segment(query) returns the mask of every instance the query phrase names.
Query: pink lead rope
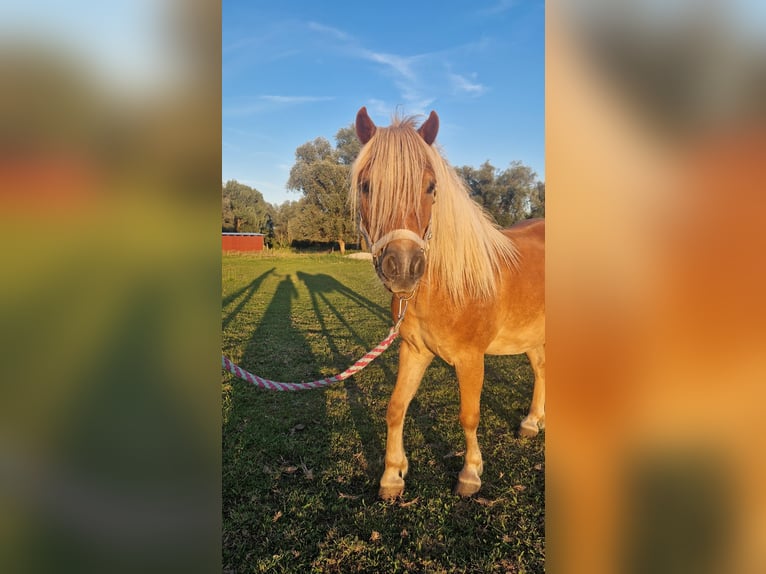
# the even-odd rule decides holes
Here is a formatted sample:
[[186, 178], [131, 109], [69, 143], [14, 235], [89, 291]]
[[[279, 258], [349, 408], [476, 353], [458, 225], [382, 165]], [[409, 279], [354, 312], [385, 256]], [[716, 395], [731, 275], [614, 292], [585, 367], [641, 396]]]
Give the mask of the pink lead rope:
[[387, 337], [378, 345], [344, 371], [331, 377], [304, 383], [287, 383], [268, 380], [253, 374], [239, 367], [226, 357], [222, 355], [222, 367], [237, 377], [265, 389], [279, 391], [296, 391], [320, 388], [333, 383], [340, 382], [362, 370], [387, 349], [397, 337], [401, 319], [391, 329]]

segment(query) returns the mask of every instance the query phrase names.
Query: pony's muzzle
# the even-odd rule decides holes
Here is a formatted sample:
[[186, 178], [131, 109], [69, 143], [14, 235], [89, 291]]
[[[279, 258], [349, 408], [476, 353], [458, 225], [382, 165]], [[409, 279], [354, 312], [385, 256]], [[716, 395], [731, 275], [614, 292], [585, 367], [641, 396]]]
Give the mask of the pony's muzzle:
[[377, 267], [378, 273], [385, 286], [394, 293], [407, 293], [412, 292], [423, 275], [426, 267], [426, 259], [424, 251], [420, 246], [411, 241], [406, 239], [390, 242], [381, 253]]

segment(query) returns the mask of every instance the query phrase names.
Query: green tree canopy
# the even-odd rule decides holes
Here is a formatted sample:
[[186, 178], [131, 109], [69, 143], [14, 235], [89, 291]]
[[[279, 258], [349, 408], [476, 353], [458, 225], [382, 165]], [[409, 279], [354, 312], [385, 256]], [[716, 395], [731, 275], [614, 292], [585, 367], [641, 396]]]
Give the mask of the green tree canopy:
[[337, 132], [335, 137], [336, 141], [336, 150], [338, 162], [344, 165], [350, 166], [356, 158], [361, 148], [361, 144], [358, 138], [353, 124], [342, 129]]
[[544, 216], [544, 183], [538, 181], [535, 172], [529, 167], [518, 161], [511, 162], [508, 168], [502, 171], [495, 168], [490, 162], [486, 160], [479, 169], [468, 166], [457, 168], [457, 172], [465, 181], [473, 199], [489, 212], [500, 226], [505, 227], [524, 219]]
[[296, 233], [299, 228], [298, 219], [301, 207], [301, 201], [285, 201], [276, 208], [274, 218], [274, 240], [277, 246], [282, 247], [289, 247], [294, 240], [303, 238]]
[[340, 129], [336, 136], [336, 145], [335, 149], [326, 138], [319, 137], [298, 147], [295, 153], [296, 161], [290, 172], [287, 188], [303, 193], [302, 204], [298, 215], [293, 222], [299, 226], [298, 233], [300, 237], [321, 241], [337, 241], [344, 254], [346, 241], [354, 241], [356, 237], [356, 227], [347, 202], [350, 168], [360, 148], [352, 126]]
[[222, 230], [232, 232], [265, 232], [267, 222], [269, 214], [273, 214], [274, 210], [270, 204], [266, 203], [261, 192], [239, 182], [235, 180], [229, 180], [222, 187]]

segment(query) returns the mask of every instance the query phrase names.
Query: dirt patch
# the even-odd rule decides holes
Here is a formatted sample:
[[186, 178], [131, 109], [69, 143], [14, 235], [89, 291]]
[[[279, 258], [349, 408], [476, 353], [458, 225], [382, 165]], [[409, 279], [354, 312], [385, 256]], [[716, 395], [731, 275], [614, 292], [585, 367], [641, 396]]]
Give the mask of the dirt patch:
[[347, 258], [363, 260], [371, 260], [372, 258], [372, 254], [367, 252], [360, 252], [356, 253], [350, 254], [346, 256]]

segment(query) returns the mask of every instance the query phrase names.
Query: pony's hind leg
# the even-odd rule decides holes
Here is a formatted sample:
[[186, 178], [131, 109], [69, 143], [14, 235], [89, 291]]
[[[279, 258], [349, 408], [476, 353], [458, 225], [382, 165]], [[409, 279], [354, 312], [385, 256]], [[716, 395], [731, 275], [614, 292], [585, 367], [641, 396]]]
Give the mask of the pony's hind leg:
[[480, 399], [484, 376], [484, 358], [482, 354], [478, 354], [469, 358], [455, 363], [460, 392], [460, 422], [465, 434], [466, 444], [466, 449], [464, 465], [458, 477], [458, 482], [455, 488], [455, 493], [461, 496], [468, 497], [478, 492], [481, 486], [481, 481], [480, 477], [483, 471], [483, 462], [481, 453], [478, 443], [477, 432], [480, 416]]
[[399, 365], [396, 385], [390, 399], [387, 411], [387, 432], [385, 462], [385, 469], [380, 482], [379, 496], [384, 499], [392, 499], [401, 495], [404, 489], [404, 478], [408, 469], [408, 462], [405, 454], [403, 442], [403, 424], [407, 409], [418, 388], [424, 372], [435, 356], [427, 351], [419, 352], [406, 342], [402, 341], [400, 349]]
[[532, 400], [529, 413], [520, 426], [519, 435], [523, 437], [533, 437], [537, 435], [540, 429], [544, 429], [545, 417], [545, 347], [542, 345], [539, 347], [526, 352], [535, 375], [535, 380]]

